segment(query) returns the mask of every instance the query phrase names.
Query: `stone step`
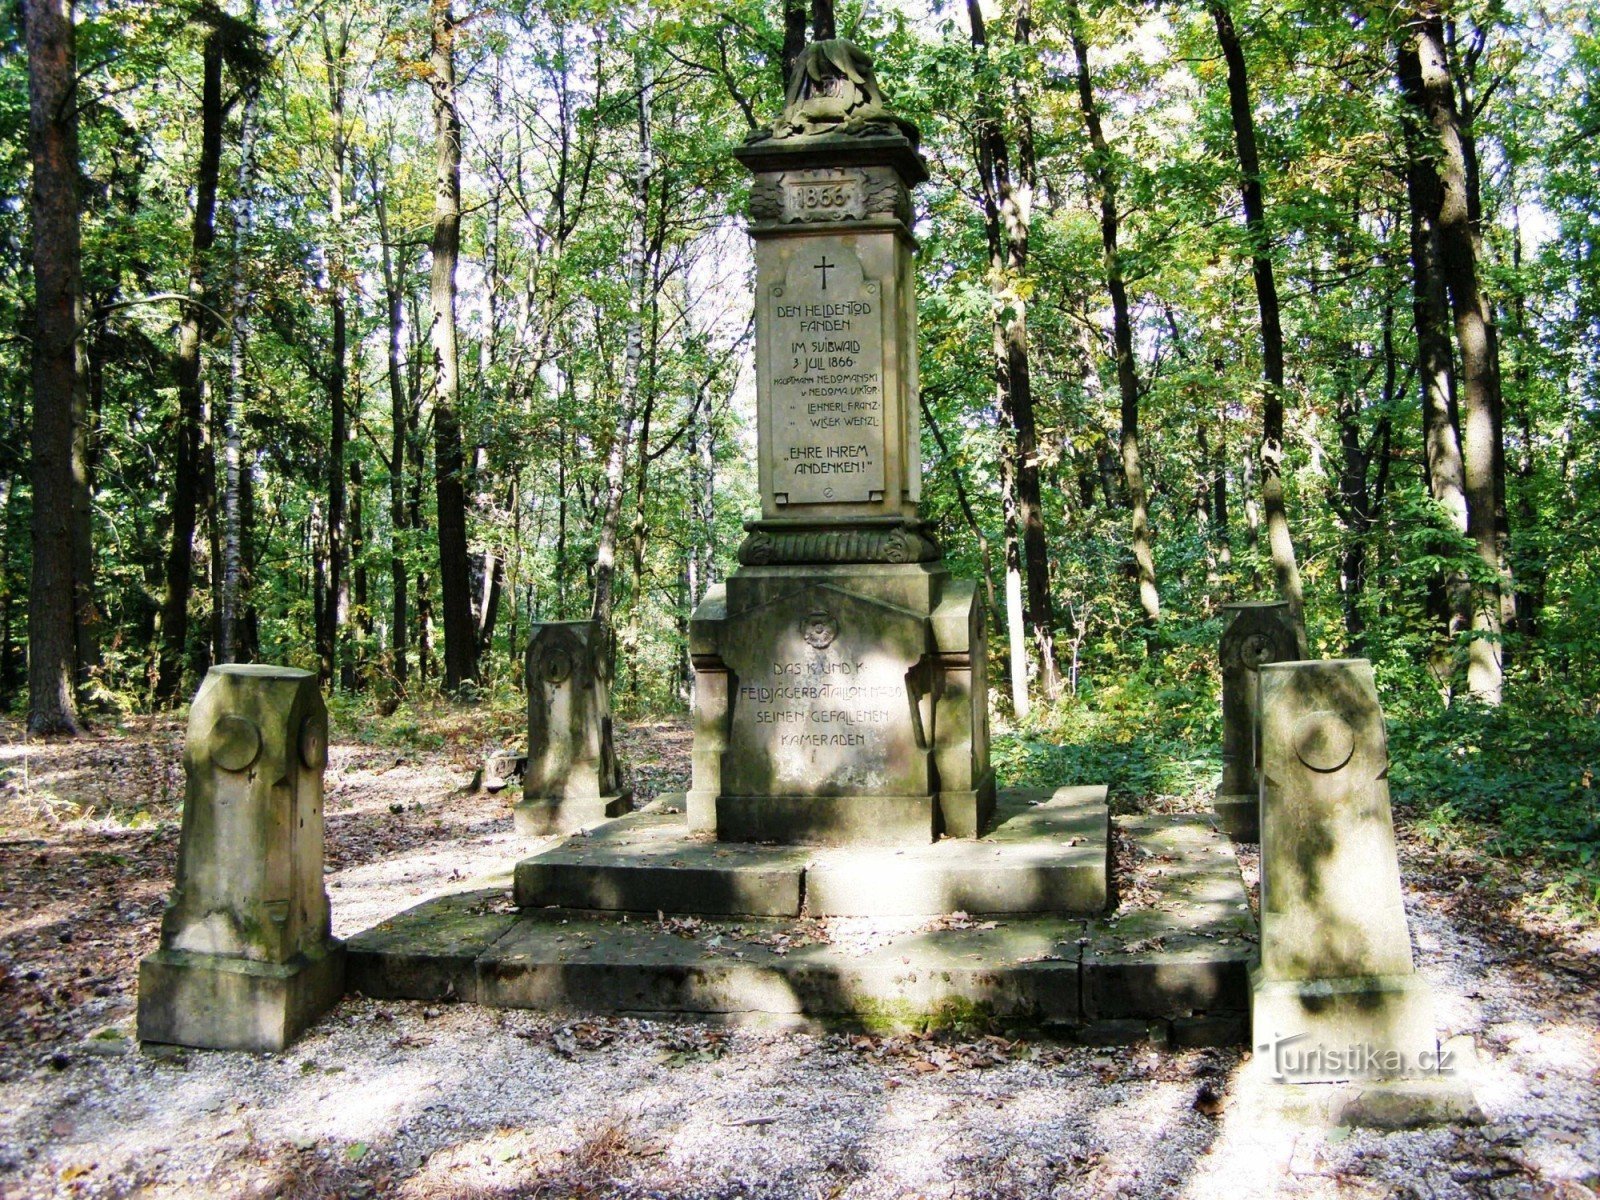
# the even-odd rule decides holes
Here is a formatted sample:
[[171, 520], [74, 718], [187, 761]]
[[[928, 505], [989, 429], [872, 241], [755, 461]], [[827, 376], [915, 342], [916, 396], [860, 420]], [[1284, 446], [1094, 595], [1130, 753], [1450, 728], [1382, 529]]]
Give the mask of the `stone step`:
[[999, 794], [996, 827], [981, 839], [947, 838], [932, 844], [907, 847], [801, 847], [719, 842], [691, 833], [681, 812], [644, 811], [601, 825], [517, 864], [514, 899], [524, 908], [561, 907], [639, 913], [772, 916], [930, 916], [950, 913], [1090, 915], [1106, 905], [1109, 840], [1104, 786], [1038, 790], [1016, 789]]
[[982, 1025], [1035, 1028], [1091, 1042], [1165, 1040], [1184, 1045], [1228, 1044], [1244, 1040], [1248, 965], [1254, 950], [1255, 927], [1229, 845], [1201, 817], [1130, 819], [1123, 825], [1141, 860], [1138, 906], [1100, 917], [860, 917], [636, 918], [628, 914], [560, 908], [518, 910], [503, 890], [468, 892], [428, 901], [349, 940], [349, 985], [369, 996], [466, 1002], [563, 1012], [672, 1016], [710, 1021], [890, 1030]]

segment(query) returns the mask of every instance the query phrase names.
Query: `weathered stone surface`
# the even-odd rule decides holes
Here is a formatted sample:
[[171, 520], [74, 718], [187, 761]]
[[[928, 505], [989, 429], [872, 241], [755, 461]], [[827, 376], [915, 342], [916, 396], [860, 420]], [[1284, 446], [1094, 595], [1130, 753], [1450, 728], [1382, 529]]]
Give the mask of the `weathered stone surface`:
[[548, 622], [534, 628], [526, 655], [529, 744], [521, 801], [513, 807], [517, 832], [534, 835], [570, 832], [628, 811], [630, 795], [614, 750], [609, 695], [609, 649], [601, 622]]
[[1228, 603], [1222, 607], [1232, 615], [1219, 646], [1222, 683], [1223, 759], [1222, 777], [1213, 804], [1220, 825], [1238, 842], [1259, 841], [1259, 802], [1255, 755], [1257, 727], [1257, 670], [1266, 663], [1296, 660], [1299, 656], [1296, 637], [1286, 601]]
[[553, 906], [597, 910], [735, 915], [796, 916], [800, 911], [806, 851], [795, 849], [712, 842], [692, 835], [684, 815], [636, 813], [518, 863], [515, 874], [515, 902], [521, 908]]
[[753, 173], [750, 232], [755, 241], [757, 460], [763, 519], [748, 524], [739, 572], [705, 597], [691, 618], [690, 648], [696, 676], [694, 774], [687, 802], [690, 826], [728, 841], [927, 844], [943, 832], [972, 838], [987, 829], [994, 799], [989, 765], [984, 625], [976, 590], [952, 582], [918, 516], [921, 483], [916, 306], [909, 189], [927, 178], [913, 128], [884, 109], [868, 59], [846, 41], [809, 45], [779, 122], [753, 136], [736, 154]]
[[476, 960], [515, 926], [517, 919], [504, 888], [487, 888], [441, 897], [413, 907], [351, 938], [347, 944], [349, 989], [370, 997], [434, 1000], [453, 999], [471, 1002], [478, 1001]]
[[[1155, 890], [1160, 898], [1153, 907], [1115, 913], [1091, 924], [1083, 950], [1084, 1016], [1095, 1021], [1160, 1015], [1193, 1022], [1220, 1016], [1218, 1030], [1227, 1031], [1226, 1017], [1244, 1013], [1248, 991], [1247, 968], [1255, 950], [1255, 927], [1232, 846], [1197, 815], [1177, 814], [1123, 818], [1119, 823], [1130, 840], [1139, 865], [1138, 888]], [[1185, 1037], [1208, 1038], [1206, 1024], [1185, 1026]]]
[[285, 1049], [341, 998], [344, 990], [346, 963], [343, 945], [332, 940], [281, 964], [240, 957], [161, 949], [140, 960], [138, 1030], [141, 1041], [219, 1049], [267, 1052]]
[[327, 752], [327, 716], [313, 673], [263, 665], [224, 665], [211, 668], [192, 705], [185, 751], [186, 791], [176, 884], [163, 917], [160, 950], [141, 963], [138, 1029], [141, 1040], [226, 1049], [281, 1050], [338, 997], [343, 989], [343, 945], [331, 938], [328, 903], [323, 884], [323, 773]]
[[815, 524], [801, 520], [752, 521], [747, 523], [748, 536], [739, 548], [739, 562], [750, 565], [841, 563], [897, 563], [935, 561], [941, 557], [939, 545], [919, 522], [897, 518], [861, 519], [846, 526], [830, 523]]
[[999, 806], [999, 823], [983, 840], [947, 839], [921, 847], [802, 848], [709, 841], [694, 833], [682, 813], [635, 813], [524, 860], [516, 866], [516, 903], [523, 908], [560, 906], [577, 909], [707, 915], [799, 915], [803, 897], [807, 916], [934, 916], [961, 911], [974, 914], [1028, 913], [1094, 914], [1105, 907], [1109, 843], [1104, 787], [1008, 792]]
[[993, 777], [988, 765], [988, 721], [981, 600], [972, 585], [951, 580], [941, 567], [902, 563], [883, 567], [744, 568], [703, 602], [691, 619], [690, 644], [696, 671], [694, 778], [688, 801], [692, 827], [727, 840], [834, 844], [860, 842], [912, 844], [931, 842], [939, 831], [969, 837], [988, 827], [993, 810]]
[[1102, 912], [1106, 903], [1109, 839], [1104, 787], [1062, 790], [1058, 797], [1014, 792], [1002, 795], [994, 828], [980, 839], [946, 838], [932, 845], [891, 851], [867, 848], [816, 851], [805, 874], [806, 910], [812, 916], [934, 915], [962, 911], [972, 914], [1053, 913], [1087, 915]]
[[[1261, 881], [1261, 963], [1252, 976], [1252, 1036], [1257, 1045], [1292, 1045], [1306, 1063], [1357, 1044], [1397, 1055], [1413, 1069], [1435, 1050], [1431, 995], [1414, 968], [1402, 897], [1387, 784], [1387, 744], [1371, 666], [1363, 660], [1268, 664], [1260, 667], [1262, 860]], [[1325, 1070], [1307, 1065], [1294, 1082], [1346, 1077], [1335, 1064]]]
[[819, 944], [801, 945], [780, 954], [765, 944], [782, 925], [745, 922], [742, 938], [724, 931], [687, 939], [650, 922], [561, 924], [535, 917], [524, 921], [480, 961], [482, 996], [492, 1005], [588, 1012], [672, 1012], [699, 1015], [792, 1015], [875, 1029], [914, 1029], [990, 1020], [1031, 1023], [1076, 1019], [1077, 967], [1071, 948], [1079, 929], [1075, 923], [1041, 922], [1001, 931], [950, 930], [907, 934], [866, 956]]
[[772, 125], [755, 129], [747, 138], [745, 153], [750, 154], [769, 143], [778, 145], [898, 135], [915, 143], [918, 137], [915, 125], [891, 113], [876, 79], [871, 58], [849, 40], [833, 38], [805, 44], [787, 78], [783, 110]]
[[[920, 488], [919, 414], [916, 409], [917, 360], [914, 279], [909, 245], [897, 220], [867, 228], [861, 222], [841, 221], [822, 230], [785, 226], [757, 233], [757, 363], [758, 473], [765, 521], [800, 521], [813, 527], [829, 521], [844, 529], [860, 518], [915, 520]], [[901, 526], [906, 562], [923, 557], [910, 536], [915, 527]], [[821, 562], [839, 543], [813, 538]]]
[[[1246, 945], [1254, 930], [1231, 849], [1202, 819], [1146, 818], [1129, 829], [1137, 847], [1161, 863], [1140, 891], [1154, 890], [1155, 906], [1117, 919], [1022, 915], [932, 921], [912, 917], [880, 927], [881, 943], [870, 949], [815, 941], [822, 929], [814, 920], [753, 917], [656, 920], [568, 908], [528, 909], [506, 926], [497, 893], [480, 893], [424, 904], [353, 940], [356, 978], [382, 981], [384, 995], [435, 999], [452, 995], [486, 1004], [569, 1011], [688, 1016], [721, 1023], [914, 1029], [987, 1024], [1047, 1029], [1064, 1038], [1199, 1045], [1234, 1044], [1242, 1037]], [[634, 816], [606, 827], [595, 839], [626, 841]], [[1062, 802], [1085, 801], [1084, 789], [1063, 789]], [[797, 854], [768, 846], [766, 854]]]
[[1387, 783], [1388, 757], [1385, 731], [1370, 664], [1362, 660], [1267, 664], [1260, 669], [1262, 850], [1262, 967], [1266, 979], [1324, 979], [1411, 974], [1413, 962], [1403, 903]]

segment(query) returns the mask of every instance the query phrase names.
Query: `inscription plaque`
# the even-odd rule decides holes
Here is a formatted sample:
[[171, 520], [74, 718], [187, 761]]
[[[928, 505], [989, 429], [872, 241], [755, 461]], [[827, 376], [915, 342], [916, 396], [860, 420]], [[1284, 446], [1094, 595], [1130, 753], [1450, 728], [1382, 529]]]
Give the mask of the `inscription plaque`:
[[724, 655], [735, 676], [728, 752], [724, 758], [723, 792], [736, 795], [836, 795], [906, 794], [927, 788], [926, 754], [918, 698], [908, 681], [922, 657], [923, 621], [905, 611], [827, 588], [811, 588], [751, 611], [735, 621], [741, 626]]
[[769, 413], [773, 495], [777, 504], [874, 502], [884, 494], [884, 368], [882, 295], [878, 281], [866, 278], [855, 252], [839, 237], [806, 238], [790, 257], [785, 282], [772, 285], [766, 300], [771, 372]]
[[840, 220], [867, 216], [862, 175], [856, 172], [818, 171], [787, 172], [782, 177], [783, 221]]

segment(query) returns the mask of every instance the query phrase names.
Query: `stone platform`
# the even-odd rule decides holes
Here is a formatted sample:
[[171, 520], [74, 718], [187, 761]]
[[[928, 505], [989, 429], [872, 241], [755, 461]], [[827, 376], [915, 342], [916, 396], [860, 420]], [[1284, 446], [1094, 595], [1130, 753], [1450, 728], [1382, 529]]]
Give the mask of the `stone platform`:
[[995, 828], [982, 839], [948, 838], [932, 844], [894, 849], [879, 847], [801, 847], [722, 842], [691, 832], [686, 817], [669, 803], [604, 824], [517, 864], [513, 899], [522, 908], [558, 907], [618, 911], [726, 916], [934, 916], [947, 913], [1090, 915], [1106, 908], [1109, 818], [1103, 786], [1004, 792], [997, 805]]
[[[1249, 962], [1257, 935], [1231, 846], [1201, 815], [1117, 819], [1136, 864], [1109, 914], [968, 909], [929, 914], [848, 916], [893, 895], [969, 896], [990, 905], [1023, 896], [1020, 884], [984, 882], [985, 855], [999, 878], [1073, 867], [1094, 878], [1083, 859], [1095, 857], [1103, 890], [1108, 843], [1104, 808], [1085, 796], [1012, 793], [1001, 798], [1008, 818], [990, 839], [902, 851], [845, 851], [691, 843], [664, 812], [620, 820], [517, 865], [517, 894], [570, 901], [551, 907], [517, 907], [503, 886], [431, 899], [354, 937], [348, 942], [349, 986], [369, 996], [748, 1024], [880, 1030], [978, 1025], [1039, 1031], [1095, 1044], [1153, 1040], [1176, 1045], [1239, 1044], [1246, 1040]], [[712, 915], [704, 907], [707, 896], [722, 897], [728, 907], [797, 908], [782, 915]], [[1082, 903], [1081, 889], [1040, 884], [1029, 903]], [[675, 899], [672, 910], [629, 910], [650, 895]], [[697, 894], [701, 915], [676, 915]], [[671, 886], [647, 874], [665, 870], [679, 880]], [[812, 902], [844, 911], [819, 915]]]

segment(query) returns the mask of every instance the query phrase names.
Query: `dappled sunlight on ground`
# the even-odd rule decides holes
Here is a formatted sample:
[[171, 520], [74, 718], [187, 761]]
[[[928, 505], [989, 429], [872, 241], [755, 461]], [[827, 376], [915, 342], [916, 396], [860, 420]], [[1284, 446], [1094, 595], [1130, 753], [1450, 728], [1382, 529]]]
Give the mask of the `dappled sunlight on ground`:
[[[878, 1037], [761, 1032], [349, 998], [286, 1054], [137, 1053], [123, 1036], [131, 1030], [137, 959], [152, 948], [175, 857], [182, 728], [170, 721], [80, 743], [1, 747], [0, 1074], [0, 1196], [397, 1196], [415, 1200], [628, 1194], [880, 1197], [1142, 1196], [1146, 1197], [1586, 1195], [1600, 1182], [1600, 1066], [1591, 958], [1581, 947], [1536, 936], [1464, 899], [1460, 872], [1413, 841], [1401, 844], [1418, 965], [1440, 994], [1440, 1027], [1474, 1035], [1482, 1049], [1479, 1092], [1488, 1126], [1403, 1133], [1307, 1130], [1264, 1119], [1246, 1103], [1237, 1052], [1083, 1048], [981, 1035]], [[505, 867], [545, 842], [511, 834], [508, 795], [464, 792], [486, 744], [464, 721], [437, 751], [338, 742], [328, 777], [329, 888], [337, 931], [347, 933]], [[688, 730], [679, 722], [618, 731], [641, 798], [681, 789], [687, 780]], [[874, 922], [844, 917], [828, 922], [827, 937], [866, 952], [884, 936]], [[1141, 871], [1162, 869], [1119, 846], [1133, 903]]]

